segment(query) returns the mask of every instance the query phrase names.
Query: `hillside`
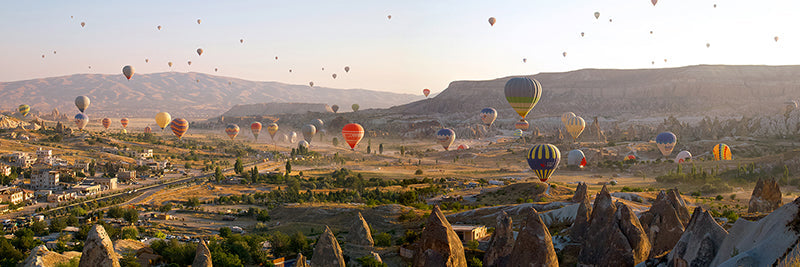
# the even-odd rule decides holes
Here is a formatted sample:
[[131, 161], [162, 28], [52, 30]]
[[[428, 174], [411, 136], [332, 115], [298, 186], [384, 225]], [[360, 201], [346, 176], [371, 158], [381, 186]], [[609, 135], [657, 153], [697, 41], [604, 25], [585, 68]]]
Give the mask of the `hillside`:
[[[535, 106], [529, 118], [558, 115], [570, 111], [584, 116], [629, 117], [665, 116], [670, 115], [699, 116], [712, 115], [731, 116], [768, 112], [773, 113], [782, 109], [784, 101], [800, 98], [800, 66], [744, 66], [701, 65], [676, 68], [623, 70], [601, 69], [586, 69], [561, 73], [543, 73], [531, 76], [539, 81], [543, 88], [541, 101]], [[456, 81], [451, 83], [448, 88], [435, 97], [392, 108], [387, 113], [410, 114], [448, 114], [458, 118], [474, 117], [482, 107], [496, 107], [500, 118], [516, 117], [505, 100], [503, 88], [505, 83], [511, 76], [487, 81]]]
[[423, 96], [357, 89], [348, 90], [285, 84], [276, 82], [258, 82], [198, 73], [166, 72], [168, 73], [136, 74], [132, 80], [126, 80], [123, 75], [79, 74], [67, 76], [9, 82], [0, 82], [0, 106], [4, 110], [16, 110], [17, 105], [24, 103], [31, 105], [31, 113], [49, 114], [55, 107], [71, 116], [77, 110], [73, 104], [76, 96], [86, 95], [91, 97], [91, 105], [87, 111], [89, 115], [109, 116], [150, 117], [159, 111], [166, 111], [178, 116], [192, 118], [218, 116], [235, 105], [271, 102], [288, 102], [336, 104], [342, 107], [349, 107], [356, 102], [363, 108], [386, 108], [424, 98]]

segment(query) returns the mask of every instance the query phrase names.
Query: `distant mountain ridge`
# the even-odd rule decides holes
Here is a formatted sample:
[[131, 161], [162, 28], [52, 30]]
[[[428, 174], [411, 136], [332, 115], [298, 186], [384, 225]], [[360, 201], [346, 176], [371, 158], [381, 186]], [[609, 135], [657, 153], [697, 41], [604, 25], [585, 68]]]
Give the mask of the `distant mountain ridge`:
[[83, 74], [10, 82], [0, 82], [0, 106], [5, 110], [15, 110], [19, 104], [30, 104], [32, 113], [48, 114], [55, 108], [71, 116], [79, 111], [74, 107], [74, 98], [80, 95], [88, 95], [91, 99], [91, 105], [86, 111], [89, 116], [132, 117], [150, 117], [161, 111], [170, 112], [175, 117], [192, 117], [197, 118], [218, 116], [235, 105], [274, 102], [316, 103], [346, 107], [356, 103], [363, 108], [386, 108], [425, 98], [420, 95], [404, 94], [358, 89], [335, 89], [316, 86], [286, 84], [275, 82], [259, 82], [199, 73], [165, 72], [166, 73], [137, 74], [129, 81], [123, 75]]

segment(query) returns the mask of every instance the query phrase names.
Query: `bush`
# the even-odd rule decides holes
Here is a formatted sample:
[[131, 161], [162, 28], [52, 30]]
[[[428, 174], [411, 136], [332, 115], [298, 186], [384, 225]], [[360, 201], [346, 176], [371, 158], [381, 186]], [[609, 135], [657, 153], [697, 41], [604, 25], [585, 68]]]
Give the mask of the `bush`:
[[736, 195], [735, 194], [731, 194], [730, 197], [731, 200], [735, 200], [736, 199]]
[[375, 245], [381, 247], [388, 247], [392, 245], [392, 236], [388, 233], [377, 233], [372, 236], [374, 241]]
[[417, 175], [422, 175], [423, 173], [424, 172], [420, 169], [417, 169], [414, 174]]
[[718, 201], [720, 201], [724, 199], [724, 197], [720, 195], [718, 195], [714, 198]]

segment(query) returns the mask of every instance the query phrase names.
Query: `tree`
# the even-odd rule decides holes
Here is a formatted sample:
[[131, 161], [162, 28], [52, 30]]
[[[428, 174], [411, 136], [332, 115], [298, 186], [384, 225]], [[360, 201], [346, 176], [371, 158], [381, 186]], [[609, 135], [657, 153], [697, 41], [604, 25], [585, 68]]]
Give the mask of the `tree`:
[[120, 239], [131, 239], [135, 240], [138, 239], [138, 231], [136, 227], [126, 227], [124, 228], [123, 228], [120, 235]]
[[230, 236], [231, 236], [232, 232], [231, 228], [227, 227], [223, 227], [219, 229], [220, 234], [219, 234], [221, 238], [226, 238]]
[[94, 160], [92, 160], [89, 165], [88, 167], [89, 169], [90, 176], [93, 177], [96, 175], [96, 164]]
[[62, 231], [67, 225], [63, 219], [59, 218], [53, 218], [51, 220], [48, 228], [51, 233], [56, 233]]
[[221, 182], [225, 178], [221, 169], [218, 165], [215, 169], [215, 173], [214, 177], [217, 183]]
[[173, 207], [174, 206], [170, 203], [167, 203], [159, 207], [159, 211], [163, 213], [169, 212]]
[[261, 210], [256, 214], [256, 218], [258, 221], [265, 222], [270, 220], [269, 214], [268, 210], [264, 209], [265, 210]]
[[379, 147], [378, 151], [380, 155], [381, 154], [384, 152], [384, 147], [382, 143], [380, 145], [379, 143]]
[[126, 221], [131, 224], [135, 223], [138, 220], [139, 216], [138, 211], [135, 209], [126, 209], [123, 216]]
[[370, 154], [371, 152], [371, 146], [368, 145], [366, 151], [367, 154]]
[[31, 225], [31, 228], [34, 233], [36, 236], [40, 236], [47, 235], [48, 233], [47, 229], [47, 225], [45, 222], [41, 221], [37, 221]]
[[238, 158], [237, 156], [237, 158], [234, 165], [234, 170], [236, 174], [239, 174], [243, 172], [244, 171], [244, 167], [241, 158]]
[[405, 148], [404, 146], [400, 146], [400, 152], [401, 156], [404, 155], [405, 155]]
[[191, 169], [192, 165], [188, 162], [187, 161], [184, 165], [184, 169], [188, 170]]
[[187, 200], [187, 205], [190, 207], [195, 208], [199, 206], [200, 204], [200, 202], [198, 198], [196, 197], [192, 197]]
[[121, 218], [124, 214], [124, 213], [123, 209], [117, 206], [116, 206], [109, 208], [109, 210], [107, 212], [107, 217], [118, 219]]
[[287, 177], [291, 172], [292, 166], [290, 161], [288, 159], [285, 166], [286, 173]]
[[339, 145], [339, 141], [338, 138], [334, 137], [332, 140], [332, 145], [335, 147]]

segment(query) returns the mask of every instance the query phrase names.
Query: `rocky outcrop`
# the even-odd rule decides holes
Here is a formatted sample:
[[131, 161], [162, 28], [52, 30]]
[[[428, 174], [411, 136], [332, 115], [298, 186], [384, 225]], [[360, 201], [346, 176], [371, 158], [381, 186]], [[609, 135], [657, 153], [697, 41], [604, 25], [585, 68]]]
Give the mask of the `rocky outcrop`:
[[351, 244], [362, 246], [366, 246], [370, 247], [374, 245], [374, 243], [369, 226], [365, 220], [360, 212], [358, 212], [357, 217], [353, 224], [351, 226], [348, 235], [347, 241]]
[[572, 198], [572, 202], [574, 202], [579, 203], [589, 199], [587, 184], [583, 182], [579, 182], [579, 183], [576, 188], [576, 190]]
[[528, 208], [527, 215], [520, 230], [509, 260], [509, 266], [559, 266], [556, 254], [553, 246], [552, 239], [548, 229], [544, 224], [535, 209]]
[[492, 235], [488, 248], [485, 253], [483, 260], [484, 266], [490, 267], [495, 266], [500, 267], [505, 266], [509, 266], [508, 263], [510, 255], [514, 246], [514, 240], [512, 218], [503, 210], [497, 218], [497, 222], [494, 233]]
[[369, 255], [379, 263], [383, 263], [381, 256], [377, 253], [375, 252], [370, 252], [370, 254]]
[[87, 267], [102, 266], [119, 267], [119, 255], [114, 251], [114, 247], [112, 242], [102, 225], [98, 224], [95, 224], [88, 233], [84, 246], [79, 264], [79, 267]]
[[460, 267], [467, 265], [463, 246], [461, 241], [440, 209], [438, 205], [435, 205], [430, 215], [423, 231], [420, 237], [419, 246], [414, 256], [413, 263], [414, 267], [435, 266]]
[[305, 256], [300, 253], [298, 253], [298, 255], [296, 259], [295, 267], [310, 267], [310, 266], [307, 262], [307, 260]]
[[68, 263], [72, 258], [53, 251], [49, 251], [45, 245], [40, 245], [31, 250], [30, 254], [26, 260], [22, 264], [22, 266], [27, 267], [47, 267], [56, 266], [60, 264]]
[[201, 239], [197, 246], [196, 253], [191, 267], [211, 267], [213, 266], [212, 262], [211, 253], [205, 241], [206, 240]]
[[709, 212], [698, 206], [694, 211], [690, 220], [682, 236], [667, 257], [668, 262], [668, 266], [690, 266], [705, 267], [711, 264], [728, 232], [715, 221]]
[[648, 237], [652, 247], [650, 254], [651, 258], [659, 257], [668, 252], [672, 249], [681, 237], [684, 231], [684, 226], [679, 217], [676, 210], [670, 202], [666, 193], [661, 190], [649, 210], [641, 214], [640, 218], [640, 222]]
[[597, 195], [589, 221], [589, 226], [582, 244], [580, 254], [578, 258], [579, 264], [584, 265], [607, 266], [632, 266], [647, 259], [651, 248], [648, 238], [638, 219], [624, 203], [612, 203], [611, 196], [605, 185]]
[[590, 216], [592, 212], [592, 208], [587, 196], [579, 205], [578, 210], [576, 214], [575, 219], [569, 231], [569, 236], [573, 243], [581, 243], [583, 240], [587, 230], [588, 230]]
[[776, 180], [772, 179], [759, 179], [756, 184], [749, 202], [748, 212], [753, 213], [758, 212], [769, 213], [781, 206], [782, 202], [782, 195]]
[[669, 202], [675, 210], [679, 218], [684, 225], [688, 224], [690, 217], [686, 203], [680, 195], [680, 193], [677, 188], [667, 190], [667, 196]]
[[346, 266], [341, 248], [336, 238], [328, 226], [327, 225], [325, 230], [318, 240], [314, 248], [314, 252], [311, 261], [311, 266], [332, 266], [330, 267], [338, 266], [342, 267]]

